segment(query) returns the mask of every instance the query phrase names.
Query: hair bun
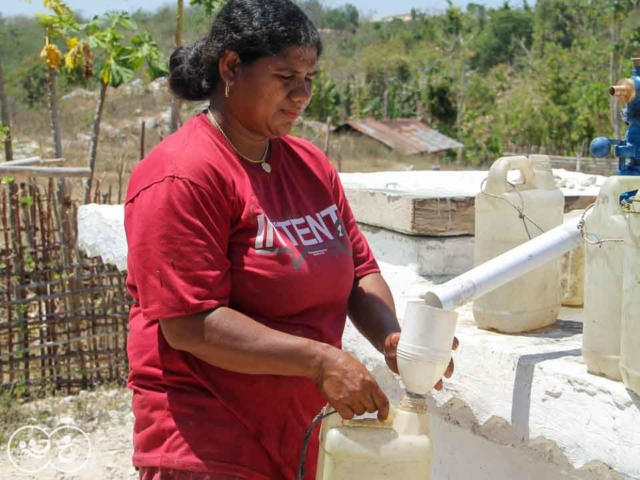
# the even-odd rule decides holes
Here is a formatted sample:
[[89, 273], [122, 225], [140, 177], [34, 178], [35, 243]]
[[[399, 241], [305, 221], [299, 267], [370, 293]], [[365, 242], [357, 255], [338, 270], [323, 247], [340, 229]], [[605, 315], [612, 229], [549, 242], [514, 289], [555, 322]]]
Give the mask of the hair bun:
[[209, 99], [213, 91], [214, 85], [207, 81], [206, 67], [204, 62], [206, 43], [206, 37], [195, 42], [193, 45], [181, 47], [174, 51], [170, 58], [169, 65], [170, 72], [169, 79], [169, 86], [171, 91], [179, 98], [190, 101], [200, 101]]

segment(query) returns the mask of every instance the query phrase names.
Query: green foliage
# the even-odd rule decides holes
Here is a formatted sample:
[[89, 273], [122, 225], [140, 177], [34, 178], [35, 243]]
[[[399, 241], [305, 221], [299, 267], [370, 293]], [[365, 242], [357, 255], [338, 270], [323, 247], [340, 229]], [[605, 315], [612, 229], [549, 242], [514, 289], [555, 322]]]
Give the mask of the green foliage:
[[195, 6], [202, 6], [205, 10], [206, 14], [209, 16], [213, 15], [219, 11], [226, 2], [226, 0], [190, 0], [190, 5]]
[[566, 49], [572, 47], [574, 41], [590, 34], [602, 35], [604, 26], [604, 21], [610, 10], [609, 0], [539, 0], [536, 4], [535, 12], [534, 39], [536, 53], [543, 55], [547, 47], [559, 46]]
[[348, 3], [342, 7], [329, 9], [325, 13], [323, 20], [320, 25], [321, 27], [326, 28], [341, 30], [356, 29], [359, 25], [359, 13], [357, 9], [353, 4]]
[[23, 62], [26, 58], [37, 55], [42, 47], [42, 30], [33, 19], [22, 17], [4, 17], [0, 13], [0, 58], [7, 74]]
[[44, 14], [36, 13], [37, 22], [45, 31], [48, 36], [52, 39], [56, 36], [63, 36], [78, 29], [78, 25], [74, 13], [62, 0], [44, 0], [44, 7], [50, 10], [52, 13]]
[[96, 17], [86, 24], [79, 26], [78, 30], [95, 57], [95, 68], [99, 79], [103, 84], [116, 88], [130, 81], [136, 73], [146, 67], [149, 74], [154, 79], [167, 73], [166, 62], [157, 44], [148, 32], [143, 32], [132, 34], [137, 28], [136, 23], [128, 13], [122, 12], [110, 12], [103, 16]]
[[134, 35], [131, 39], [132, 51], [131, 55], [133, 68], [136, 70], [141, 70], [146, 67], [149, 76], [152, 80], [164, 76], [168, 74], [167, 62], [158, 45], [149, 32], [142, 32]]
[[42, 30], [35, 21], [27, 19], [23, 17], [5, 18], [0, 15], [0, 61], [3, 65], [6, 78], [7, 96], [19, 99], [23, 103], [30, 107], [40, 106], [45, 98], [46, 90], [46, 67], [38, 56], [42, 46]]
[[449, 131], [452, 127], [457, 115], [457, 111], [455, 103], [455, 96], [453, 92], [453, 86], [451, 82], [444, 79], [437, 83], [433, 83], [429, 85], [427, 93], [427, 103], [430, 114], [432, 118], [437, 124], [441, 130]]
[[342, 99], [336, 83], [323, 72], [321, 72], [314, 81], [314, 94], [311, 103], [308, 108], [308, 114], [314, 118], [323, 121], [330, 117], [334, 119], [339, 118]]
[[323, 29], [346, 30], [355, 31], [358, 27], [360, 23], [360, 14], [357, 8], [353, 4], [349, 3], [336, 8], [325, 7], [323, 3], [319, 0], [302, 0], [297, 2], [317, 26]]
[[513, 64], [520, 53], [530, 49], [533, 41], [533, 31], [534, 17], [531, 11], [509, 8], [508, 4], [501, 8], [491, 12], [485, 28], [482, 29], [474, 45], [475, 55], [472, 61], [475, 67], [485, 71], [497, 65], [504, 63]]

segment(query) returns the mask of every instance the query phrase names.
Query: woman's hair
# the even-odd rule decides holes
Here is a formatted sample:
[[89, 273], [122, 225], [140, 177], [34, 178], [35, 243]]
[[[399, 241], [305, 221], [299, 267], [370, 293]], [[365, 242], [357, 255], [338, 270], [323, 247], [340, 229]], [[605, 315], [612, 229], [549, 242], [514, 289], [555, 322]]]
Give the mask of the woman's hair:
[[309, 46], [315, 48], [319, 57], [322, 52], [322, 42], [318, 31], [306, 14], [292, 0], [229, 0], [216, 17], [211, 28], [209, 35], [186, 47], [180, 47], [171, 55], [170, 64], [169, 86], [173, 93], [180, 98], [191, 101], [197, 101], [209, 99], [220, 79], [219, 70], [219, 62], [226, 51], [236, 52], [244, 64], [249, 64], [263, 57], [276, 55], [289, 47], [302, 47]]

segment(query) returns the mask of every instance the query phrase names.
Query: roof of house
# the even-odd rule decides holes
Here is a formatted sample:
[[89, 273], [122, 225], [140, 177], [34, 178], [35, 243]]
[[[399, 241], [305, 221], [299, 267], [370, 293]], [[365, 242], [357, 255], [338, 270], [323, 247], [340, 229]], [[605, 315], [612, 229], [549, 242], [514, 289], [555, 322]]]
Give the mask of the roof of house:
[[414, 119], [399, 119], [387, 121], [380, 121], [371, 119], [349, 121], [338, 127], [335, 131], [340, 132], [351, 129], [368, 136], [384, 144], [390, 148], [401, 152], [407, 155], [411, 155], [423, 153], [435, 153], [464, 147], [463, 144], [429, 127], [424, 123]]

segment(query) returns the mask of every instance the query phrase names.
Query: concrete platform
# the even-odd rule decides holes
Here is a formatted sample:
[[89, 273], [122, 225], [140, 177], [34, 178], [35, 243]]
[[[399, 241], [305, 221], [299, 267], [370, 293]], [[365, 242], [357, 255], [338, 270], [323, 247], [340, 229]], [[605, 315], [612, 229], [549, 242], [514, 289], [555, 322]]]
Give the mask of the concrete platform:
[[[581, 356], [582, 326], [582, 310], [562, 310], [560, 321], [554, 327], [533, 334], [508, 336], [476, 329], [469, 305], [460, 309], [460, 322], [457, 335], [462, 345], [455, 355], [456, 371], [454, 378], [445, 382], [445, 391], [435, 394], [430, 402], [432, 411], [432, 436], [436, 447], [431, 480], [485, 480], [640, 479], [640, 398], [624, 388], [624, 384], [588, 374]], [[456, 275], [468, 269], [472, 261], [472, 237], [418, 238], [377, 229], [364, 229], [394, 295], [398, 315], [402, 318], [408, 300], [418, 298], [434, 281], [419, 275]], [[126, 244], [121, 223], [122, 207], [113, 207], [113, 211], [101, 211], [104, 207], [88, 206], [81, 208], [80, 244], [94, 255], [101, 255], [122, 268], [126, 268]], [[404, 393], [400, 380], [388, 370], [381, 355], [348, 322], [343, 341], [344, 347], [371, 370], [394, 403], [398, 403]]]
[[[411, 171], [409, 172], [388, 172], [341, 174], [341, 178], [352, 209], [359, 222], [393, 231], [410, 235], [440, 237], [475, 235], [475, 199], [488, 172], [476, 171]], [[566, 200], [565, 212], [583, 209], [595, 202], [600, 187], [606, 178], [559, 170], [554, 170], [558, 185], [564, 185], [562, 189]], [[512, 181], [517, 182], [518, 172], [513, 172]]]
[[474, 262], [474, 236], [436, 237], [412, 236], [366, 225], [360, 223], [360, 227], [368, 241], [376, 258], [380, 261], [399, 266], [413, 266], [415, 271], [418, 275], [425, 276], [439, 283], [459, 275], [473, 268]]
[[[457, 333], [461, 346], [455, 355], [456, 373], [452, 379], [445, 382], [445, 390], [431, 399], [433, 439], [436, 447], [431, 480], [598, 479], [640, 479], [640, 399], [620, 383], [588, 374], [581, 353], [583, 310], [563, 309], [558, 324], [543, 331], [524, 335], [505, 335], [477, 329], [469, 305], [460, 309], [460, 321]], [[346, 349], [363, 362], [376, 376], [391, 399], [398, 402], [404, 393], [399, 379], [390, 373], [380, 355], [365, 341], [350, 323], [343, 340]], [[381, 262], [383, 273], [393, 292], [398, 313], [402, 318], [407, 300], [418, 297], [432, 282], [417, 276], [409, 266], [403, 267]]]

